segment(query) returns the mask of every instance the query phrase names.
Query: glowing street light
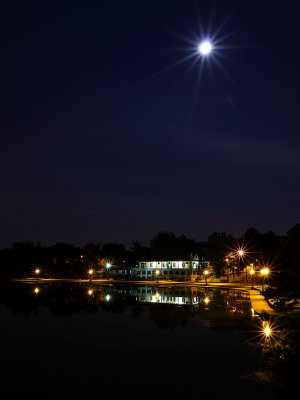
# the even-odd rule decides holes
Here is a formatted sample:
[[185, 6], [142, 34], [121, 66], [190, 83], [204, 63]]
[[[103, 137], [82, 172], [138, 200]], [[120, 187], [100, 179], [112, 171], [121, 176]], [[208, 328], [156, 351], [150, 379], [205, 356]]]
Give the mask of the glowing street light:
[[34, 293], [37, 294], [41, 291], [40, 290], [37, 286], [34, 290]]
[[157, 269], [155, 272], [156, 276], [156, 283], [158, 283], [158, 277], [160, 273], [161, 272]]
[[88, 294], [89, 296], [93, 295], [93, 290], [91, 289], [88, 290]]
[[251, 276], [251, 282], [252, 286], [251, 284], [251, 289], [255, 288], [254, 287], [253, 284], [255, 271], [252, 267], [249, 272]]
[[206, 269], [202, 272], [204, 273], [205, 281], [205, 285], [207, 285], [207, 280], [209, 273], [210, 272]]
[[[237, 260], [238, 267], [237, 268], [238, 274], [244, 269], [244, 265], [243, 261], [247, 254], [248, 253], [245, 248], [241, 247], [238, 247], [235, 252], [235, 257]], [[245, 270], [246, 281], [248, 280], [247, 273], [247, 267]], [[242, 265], [242, 269], [240, 265], [240, 263]]]
[[107, 262], [105, 266], [106, 268], [106, 276], [107, 278], [110, 277], [110, 269], [112, 266], [113, 265], [109, 262]]
[[90, 280], [92, 280], [93, 274], [94, 274], [94, 270], [93, 269], [89, 269], [88, 272]]
[[205, 40], [201, 42], [198, 48], [199, 52], [202, 56], [206, 56], [211, 53], [211, 52], [213, 48], [211, 42], [209, 40]]
[[262, 291], [264, 290], [264, 286], [266, 277], [268, 276], [270, 272], [269, 268], [266, 267], [262, 269], [261, 268], [260, 272], [263, 277], [262, 287]]
[[38, 279], [38, 277], [40, 273], [41, 272], [39, 268], [36, 268], [34, 272], [35, 272], [36, 278], [37, 281]]

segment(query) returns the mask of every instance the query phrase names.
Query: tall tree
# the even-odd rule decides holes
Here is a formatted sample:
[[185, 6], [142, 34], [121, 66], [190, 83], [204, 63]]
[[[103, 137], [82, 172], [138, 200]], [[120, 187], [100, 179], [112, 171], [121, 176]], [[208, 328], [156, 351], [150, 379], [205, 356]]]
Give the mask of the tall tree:
[[172, 232], [160, 231], [150, 242], [150, 248], [154, 259], [164, 259], [168, 260], [177, 259], [184, 259], [189, 258], [196, 247], [194, 239], [188, 239], [185, 235], [177, 236]]

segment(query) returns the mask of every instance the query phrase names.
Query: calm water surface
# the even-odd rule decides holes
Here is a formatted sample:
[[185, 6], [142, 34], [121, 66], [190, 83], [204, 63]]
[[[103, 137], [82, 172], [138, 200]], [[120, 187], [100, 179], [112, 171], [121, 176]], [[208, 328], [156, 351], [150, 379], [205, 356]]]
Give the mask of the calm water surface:
[[36, 285], [23, 283], [1, 284], [0, 320], [1, 324], [1, 364], [5, 367], [1, 375], [2, 392], [20, 398], [63, 399], [116, 398], [129, 396], [134, 399], [193, 399], [197, 398], [216, 399], [227, 396], [231, 399], [280, 399], [272, 385], [264, 384], [254, 379], [264, 368], [264, 355], [258, 333], [261, 321], [259, 316], [252, 315], [248, 292], [215, 288], [195, 288], [180, 286], [169, 287], [143, 286], [107, 285], [103, 286], [84, 283], [58, 283]]

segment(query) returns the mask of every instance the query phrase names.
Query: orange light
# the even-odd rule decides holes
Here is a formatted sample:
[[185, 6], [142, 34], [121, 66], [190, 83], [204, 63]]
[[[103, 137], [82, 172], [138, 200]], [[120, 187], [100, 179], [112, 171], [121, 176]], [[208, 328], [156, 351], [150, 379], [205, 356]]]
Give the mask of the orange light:
[[261, 268], [260, 272], [262, 275], [267, 276], [270, 272], [269, 268], [266, 267], [262, 269]]

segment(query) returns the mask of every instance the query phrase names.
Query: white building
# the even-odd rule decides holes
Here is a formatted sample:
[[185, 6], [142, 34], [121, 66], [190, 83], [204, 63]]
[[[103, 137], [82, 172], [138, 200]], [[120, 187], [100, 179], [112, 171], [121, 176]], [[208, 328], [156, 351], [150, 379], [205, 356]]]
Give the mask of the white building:
[[157, 278], [162, 279], [185, 280], [194, 280], [202, 275], [204, 269], [209, 268], [210, 264], [209, 261], [199, 260], [198, 256], [194, 256], [189, 260], [175, 260], [171, 261], [169, 260], [147, 261], [139, 261], [136, 267], [132, 269], [132, 275], [134, 275], [140, 279], [153, 279]]

